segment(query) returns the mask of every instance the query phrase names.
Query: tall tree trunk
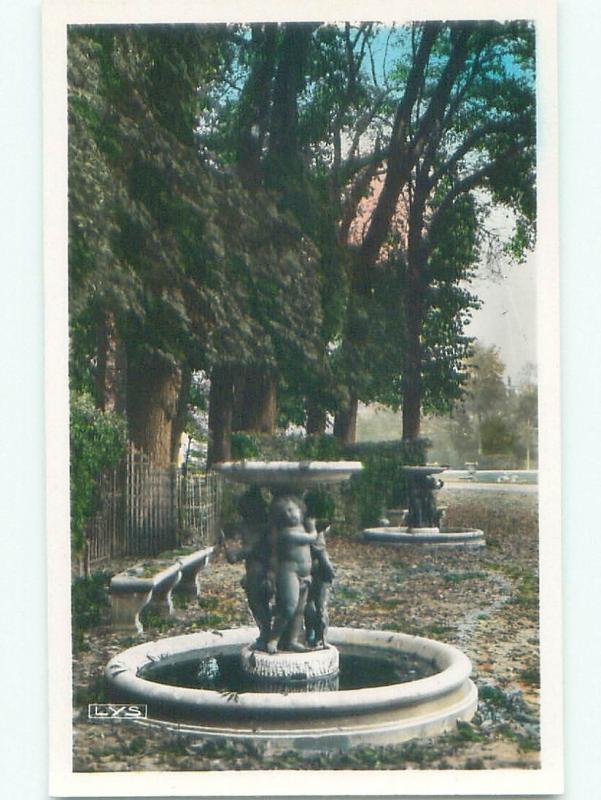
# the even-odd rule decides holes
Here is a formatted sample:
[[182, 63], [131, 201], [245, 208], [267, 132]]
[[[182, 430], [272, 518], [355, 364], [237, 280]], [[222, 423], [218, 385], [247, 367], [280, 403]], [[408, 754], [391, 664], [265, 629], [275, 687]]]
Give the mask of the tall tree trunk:
[[233, 376], [233, 391], [232, 414], [232, 432], [244, 431], [244, 424], [245, 390], [247, 377], [246, 370], [240, 368]]
[[259, 433], [272, 434], [276, 428], [277, 416], [277, 384], [275, 376], [265, 370], [258, 368], [247, 370], [245, 375], [243, 397], [241, 412], [241, 430], [251, 433]]
[[233, 389], [234, 385], [232, 368], [224, 366], [215, 366], [212, 371], [209, 399], [209, 442], [207, 458], [207, 465], [231, 460], [231, 449], [232, 415], [234, 393]]
[[326, 410], [308, 398], [306, 402], [306, 431], [307, 435], [321, 435], [325, 434], [327, 419], [327, 415]]
[[264, 25], [253, 25], [251, 37], [253, 55], [249, 77], [242, 91], [238, 105], [238, 124], [239, 132], [236, 153], [236, 160], [240, 177], [248, 188], [258, 187], [262, 183], [261, 161], [269, 120], [277, 40], [277, 24], [268, 23]]
[[358, 398], [352, 395], [348, 405], [340, 409], [336, 414], [334, 424], [334, 435], [343, 446], [356, 443], [356, 431], [358, 403]]
[[125, 412], [125, 391], [126, 365], [125, 350], [119, 340], [114, 312], [108, 310], [102, 312], [97, 327], [97, 365], [95, 379], [96, 405], [103, 410]]
[[172, 464], [173, 446], [173, 427], [177, 414], [182, 382], [182, 374], [181, 369], [170, 364], [155, 354], [143, 357], [129, 358], [127, 397], [127, 414], [130, 438], [136, 447], [144, 452], [156, 466], [167, 467]]
[[422, 382], [422, 335], [424, 312], [424, 274], [427, 263], [427, 253], [423, 240], [423, 224], [425, 205], [425, 195], [417, 184], [409, 215], [409, 230], [407, 254], [407, 264], [404, 299], [405, 329], [405, 351], [402, 381], [402, 404], [403, 438], [412, 441], [419, 437], [421, 422]]
[[413, 441], [419, 437], [421, 422], [421, 367], [422, 363], [421, 350], [421, 314], [417, 304], [405, 303], [405, 316], [406, 338], [404, 366], [402, 380], [402, 438]]

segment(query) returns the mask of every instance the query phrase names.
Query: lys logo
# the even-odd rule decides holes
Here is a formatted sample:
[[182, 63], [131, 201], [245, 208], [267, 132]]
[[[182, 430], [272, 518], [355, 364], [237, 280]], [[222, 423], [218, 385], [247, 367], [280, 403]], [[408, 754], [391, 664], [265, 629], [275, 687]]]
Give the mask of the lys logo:
[[117, 719], [147, 719], [147, 708], [146, 704], [88, 704], [88, 719], [112, 720]]

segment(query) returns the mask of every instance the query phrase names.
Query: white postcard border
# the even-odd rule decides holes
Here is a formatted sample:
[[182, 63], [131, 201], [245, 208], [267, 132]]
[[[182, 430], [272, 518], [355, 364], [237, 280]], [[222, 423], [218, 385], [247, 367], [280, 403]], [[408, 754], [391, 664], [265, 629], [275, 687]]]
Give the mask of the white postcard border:
[[[557, 163], [557, 106], [556, 5], [540, 0], [461, 0], [426, 0], [417, 7], [406, 0], [394, 3], [336, 0], [325, 7], [314, 0], [298, 4], [267, 2], [224, 2], [201, 6], [192, 0], [161, 1], [77, 0], [44, 4], [44, 216], [47, 491], [50, 760], [50, 791], [56, 796], [251, 796], [256, 794], [285, 796], [300, 795], [298, 777], [303, 776], [303, 795], [545, 794], [562, 792], [563, 774], [561, 627], [560, 455], [559, 308]], [[82, 23], [253, 21], [271, 19], [323, 20], [358, 19], [370, 17], [384, 21], [434, 18], [459, 19], [535, 19], [537, 30], [539, 234], [537, 249], [538, 335], [540, 414], [540, 502], [542, 759], [540, 770], [427, 771], [207, 772], [94, 773], [86, 774], [72, 772], [72, 726], [71, 721], [69, 491], [67, 273], [67, 170], [66, 25]]]

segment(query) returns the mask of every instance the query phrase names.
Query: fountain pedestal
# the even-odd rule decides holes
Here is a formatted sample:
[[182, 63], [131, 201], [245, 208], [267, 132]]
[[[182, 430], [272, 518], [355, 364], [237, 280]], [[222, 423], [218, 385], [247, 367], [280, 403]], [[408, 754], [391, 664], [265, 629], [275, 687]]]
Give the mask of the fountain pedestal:
[[337, 677], [339, 669], [339, 654], [337, 648], [328, 644], [324, 648], [297, 653], [285, 652], [279, 652], [271, 654], [254, 649], [249, 646], [243, 647], [241, 651], [241, 662], [243, 671], [254, 680], [263, 683], [267, 683], [271, 686], [282, 688], [291, 683], [309, 684], [317, 682], [321, 689], [331, 679]]

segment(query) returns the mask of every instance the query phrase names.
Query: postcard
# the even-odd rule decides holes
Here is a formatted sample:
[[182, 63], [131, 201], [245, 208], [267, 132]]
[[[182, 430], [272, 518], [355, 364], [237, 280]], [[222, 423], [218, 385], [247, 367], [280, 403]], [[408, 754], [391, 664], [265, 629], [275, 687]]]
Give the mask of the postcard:
[[524, 795], [561, 793], [563, 778], [560, 568], [559, 316], [555, 8], [544, 2], [338, 2], [326, 4], [71, 1], [44, 6], [44, 201], [50, 700], [50, 791], [62, 797]]

